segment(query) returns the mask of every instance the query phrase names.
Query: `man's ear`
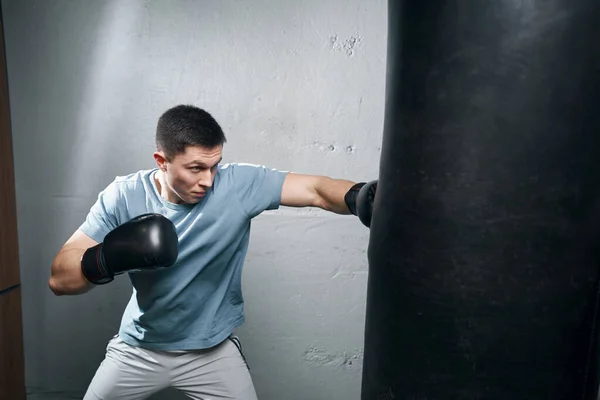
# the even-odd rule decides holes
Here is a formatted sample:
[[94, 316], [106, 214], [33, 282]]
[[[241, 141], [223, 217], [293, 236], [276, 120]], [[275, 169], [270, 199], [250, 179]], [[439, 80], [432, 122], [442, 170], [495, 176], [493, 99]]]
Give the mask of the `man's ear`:
[[164, 172], [166, 172], [167, 166], [167, 159], [162, 151], [158, 151], [153, 154], [153, 156], [157, 164], [158, 168]]

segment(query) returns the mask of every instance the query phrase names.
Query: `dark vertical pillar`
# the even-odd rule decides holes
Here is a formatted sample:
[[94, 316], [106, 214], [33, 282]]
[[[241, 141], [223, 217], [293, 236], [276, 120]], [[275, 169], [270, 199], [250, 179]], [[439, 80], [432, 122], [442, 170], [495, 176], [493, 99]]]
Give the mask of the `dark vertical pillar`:
[[25, 400], [24, 364], [23, 353], [22, 323], [21, 306], [21, 292], [19, 286], [5, 291], [0, 294], [0, 400]]
[[508, 1], [455, 0], [389, 1], [388, 65], [385, 122], [378, 190], [371, 228], [362, 400], [407, 399], [546, 399], [596, 399], [597, 378], [598, 250], [600, 243], [595, 227], [600, 194], [600, 4], [597, 0]]
[[16, 209], [14, 174], [8, 87], [2, 20], [0, 14], [0, 400], [25, 400], [24, 366], [20, 282]]

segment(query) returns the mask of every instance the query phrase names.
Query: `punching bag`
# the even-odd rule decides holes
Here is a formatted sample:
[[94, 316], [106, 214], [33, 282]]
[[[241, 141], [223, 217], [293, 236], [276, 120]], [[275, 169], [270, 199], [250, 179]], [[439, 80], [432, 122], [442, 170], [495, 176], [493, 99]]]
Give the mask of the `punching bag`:
[[598, 384], [598, 318], [600, 163], [600, 2], [596, 0], [447, 0], [390, 0], [385, 118], [378, 190], [375, 198], [368, 249], [369, 272], [362, 391], [362, 400], [535, 399], [596, 400]]

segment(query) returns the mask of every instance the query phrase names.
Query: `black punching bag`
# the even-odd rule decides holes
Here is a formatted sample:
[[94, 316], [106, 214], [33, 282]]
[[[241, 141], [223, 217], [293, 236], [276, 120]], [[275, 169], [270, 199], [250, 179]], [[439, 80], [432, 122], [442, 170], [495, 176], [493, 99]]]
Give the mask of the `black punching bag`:
[[460, 399], [595, 400], [598, 384], [598, 316], [600, 164], [600, 1], [596, 0], [389, 0], [388, 62], [385, 119], [378, 191], [375, 199], [368, 251], [370, 270], [368, 285], [362, 400], [439, 400]]

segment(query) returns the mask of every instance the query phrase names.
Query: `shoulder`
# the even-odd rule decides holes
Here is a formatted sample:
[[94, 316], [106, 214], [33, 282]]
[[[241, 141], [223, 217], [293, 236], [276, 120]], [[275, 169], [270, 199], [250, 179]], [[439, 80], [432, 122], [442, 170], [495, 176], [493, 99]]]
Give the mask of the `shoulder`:
[[246, 170], [253, 170], [263, 168], [267, 168], [263, 165], [249, 163], [237, 162], [230, 162], [232, 163], [228, 163], [220, 164], [220, 170], [223, 171]]
[[245, 187], [266, 182], [273, 181], [277, 183], [282, 183], [288, 172], [279, 169], [258, 164], [237, 162], [224, 164], [218, 169], [220, 181], [228, 185], [239, 187]]
[[263, 165], [250, 163], [237, 162], [233, 163], [229, 163], [223, 164], [219, 166], [219, 173], [223, 175], [229, 175], [229, 176], [267, 173], [271, 173], [278, 174], [288, 172], [275, 168], [270, 167]]
[[117, 175], [114, 179], [112, 183], [119, 186], [124, 186], [133, 185], [145, 182], [149, 180], [151, 176], [156, 170], [156, 168], [154, 169], [140, 170], [136, 172], [131, 173], [124, 175]]
[[219, 190], [223, 193], [233, 192], [240, 203], [246, 215], [250, 217], [254, 217], [263, 211], [269, 209], [276, 209], [279, 205], [283, 183], [288, 172], [263, 165], [248, 163], [241, 163], [231, 163], [222, 165], [218, 170], [219, 180], [215, 183]]
[[139, 188], [144, 186], [151, 182], [153, 176], [156, 169], [150, 169], [146, 170], [141, 170], [129, 174], [121, 175], [117, 175], [109, 185], [114, 187], [115, 189], [120, 190], [127, 191], [133, 189]]
[[155, 169], [149, 169], [147, 170], [141, 170], [129, 174], [121, 175], [117, 175], [102, 191], [100, 195], [118, 197], [125, 197], [134, 194], [147, 191], [151, 182]]

